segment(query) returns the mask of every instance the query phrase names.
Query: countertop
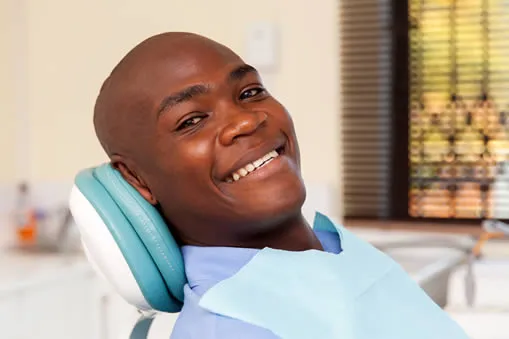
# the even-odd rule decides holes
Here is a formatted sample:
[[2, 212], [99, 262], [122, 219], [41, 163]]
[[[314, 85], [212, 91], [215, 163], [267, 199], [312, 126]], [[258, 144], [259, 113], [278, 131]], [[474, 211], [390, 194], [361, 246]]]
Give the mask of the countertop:
[[29, 285], [38, 284], [58, 278], [59, 275], [64, 275], [68, 274], [72, 271], [86, 271], [91, 269], [84, 255], [81, 251], [72, 251], [62, 253], [34, 250], [24, 250], [16, 248], [14, 238], [11, 231], [6, 222], [0, 222], [0, 294], [13, 292], [19, 289], [25, 288]]
[[385, 252], [401, 265], [413, 278], [420, 282], [425, 280], [438, 271], [460, 265], [468, 260], [469, 252], [475, 244], [475, 239], [467, 235], [457, 234], [427, 233], [419, 233], [406, 231], [392, 230], [382, 230], [356, 227], [350, 230], [361, 238], [371, 243]]

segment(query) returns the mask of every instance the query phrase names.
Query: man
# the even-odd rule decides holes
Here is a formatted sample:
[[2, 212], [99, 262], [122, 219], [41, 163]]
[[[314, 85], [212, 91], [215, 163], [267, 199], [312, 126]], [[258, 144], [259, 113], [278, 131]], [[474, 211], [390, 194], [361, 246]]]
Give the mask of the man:
[[257, 71], [225, 46], [198, 35], [187, 33], [166, 33], [149, 38], [138, 45], [123, 58], [102, 86], [95, 108], [94, 123], [99, 140], [110, 158], [112, 166], [149, 202], [158, 208], [182, 248], [188, 282], [185, 291], [184, 306], [172, 335], [174, 339], [209, 339], [222, 338], [265, 339], [278, 337], [268, 328], [232, 317], [217, 314], [200, 306], [200, 299], [215, 286], [237, 274], [264, 248], [295, 252], [314, 251], [338, 254], [342, 252], [342, 244], [336, 232], [312, 230], [302, 215], [301, 208], [305, 199], [305, 191], [300, 172], [299, 149], [292, 120], [283, 106], [265, 89]]

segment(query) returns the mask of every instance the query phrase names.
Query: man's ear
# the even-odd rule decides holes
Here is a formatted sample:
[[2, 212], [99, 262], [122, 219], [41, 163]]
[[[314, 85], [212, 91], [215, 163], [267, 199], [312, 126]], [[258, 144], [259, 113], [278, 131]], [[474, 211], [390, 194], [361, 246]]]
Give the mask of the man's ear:
[[157, 205], [157, 201], [149, 188], [145, 180], [138, 174], [134, 170], [130, 169], [126, 163], [121, 159], [112, 159], [111, 163], [113, 168], [114, 168], [120, 172], [123, 178], [141, 194], [143, 198], [153, 205]]

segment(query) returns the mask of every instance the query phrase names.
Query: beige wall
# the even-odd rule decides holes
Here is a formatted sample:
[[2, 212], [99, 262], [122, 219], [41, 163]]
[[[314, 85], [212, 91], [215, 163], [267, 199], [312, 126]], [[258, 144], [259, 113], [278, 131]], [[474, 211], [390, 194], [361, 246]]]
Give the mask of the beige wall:
[[11, 11], [8, 1], [0, 1], [0, 127], [0, 152], [2, 160], [0, 162], [0, 183], [8, 183], [15, 180], [16, 172], [16, 154], [14, 146], [16, 135], [17, 122], [14, 104], [13, 67], [13, 60], [10, 52], [11, 50], [13, 31], [15, 27], [9, 15]]
[[[280, 48], [281, 66], [269, 77], [272, 91], [293, 115], [301, 145], [304, 177], [308, 181], [339, 188], [339, 82], [337, 0], [310, 1], [306, 0], [261, 0], [253, 3], [230, 0], [152, 1], [118, 0], [101, 1], [27, 0], [0, 0], [4, 2], [18, 3], [27, 2], [22, 22], [26, 22], [28, 47], [26, 54], [26, 63], [29, 79], [24, 89], [27, 101], [29, 128], [28, 149], [30, 154], [28, 175], [34, 180], [71, 180], [78, 169], [102, 162], [105, 158], [92, 129], [92, 110], [95, 97], [103, 79], [119, 59], [135, 44], [152, 34], [170, 30], [191, 31], [204, 34], [229, 46], [242, 55], [245, 49], [246, 25], [261, 20], [268, 20], [276, 23], [281, 31], [281, 44]], [[0, 113], [12, 120], [16, 113], [12, 107]], [[13, 152], [2, 138], [2, 152]], [[10, 101], [2, 96], [2, 103]], [[13, 169], [1, 169], [7, 173]], [[1, 137], [11, 139], [11, 135]]]

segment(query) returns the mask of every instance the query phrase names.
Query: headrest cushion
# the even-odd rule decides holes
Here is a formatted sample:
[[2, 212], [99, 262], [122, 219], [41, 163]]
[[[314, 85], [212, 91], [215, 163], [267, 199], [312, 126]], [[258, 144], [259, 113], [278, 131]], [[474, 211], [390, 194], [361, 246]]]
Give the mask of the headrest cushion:
[[[179, 246], [172, 236], [165, 222], [155, 207], [151, 205], [130, 185], [122, 177], [119, 173], [108, 164], [92, 169], [88, 169], [79, 173], [75, 181], [75, 187], [71, 196], [71, 209], [82, 235], [82, 239], [91, 259], [106, 278], [112, 283], [128, 302], [142, 308], [147, 308], [137, 302], [140, 298], [127, 295], [122, 290], [118, 285], [123, 279], [127, 279], [125, 272], [121, 273], [115, 266], [120, 264], [108, 255], [109, 249], [102, 249], [102, 246], [114, 246], [119, 250], [147, 304], [153, 309], [165, 312], [179, 312], [183, 301], [183, 288], [186, 282], [184, 266]], [[92, 206], [99, 220], [81, 215], [87, 203]], [[93, 230], [99, 227], [106, 229], [114, 241], [114, 244], [104, 242], [104, 232], [100, 234]], [[96, 223], [95, 227], [90, 226], [92, 222]], [[80, 198], [80, 193], [86, 200]]]

